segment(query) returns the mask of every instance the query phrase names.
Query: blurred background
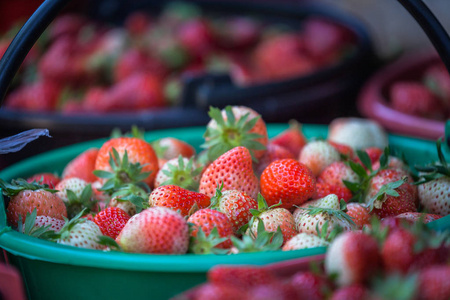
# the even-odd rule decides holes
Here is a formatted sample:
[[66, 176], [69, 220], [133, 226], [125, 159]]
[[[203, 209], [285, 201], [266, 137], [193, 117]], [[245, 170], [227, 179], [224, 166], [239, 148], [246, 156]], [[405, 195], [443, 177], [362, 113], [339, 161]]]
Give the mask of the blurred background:
[[[30, 156], [62, 146], [107, 136], [115, 129], [129, 131], [133, 125], [148, 130], [205, 125], [209, 118], [207, 113], [210, 106], [245, 105], [257, 110], [267, 122], [287, 122], [293, 118], [302, 123], [326, 124], [338, 117], [369, 117], [378, 121], [390, 132], [430, 139], [442, 135], [450, 104], [450, 78], [427, 36], [419, 25], [400, 3], [388, 0], [238, 1], [175, 1], [113, 0], [93, 1], [67, 1], [67, 5], [50, 23], [28, 54], [14, 78], [0, 108], [0, 138], [10, 136], [31, 128], [48, 128], [52, 138], [43, 137], [31, 143], [19, 152], [0, 156], [0, 169]], [[2, 1], [0, 5], [0, 54], [4, 53], [21, 27], [33, 14], [42, 2], [35, 0]], [[450, 2], [446, 0], [424, 1], [448, 32], [450, 26]]]

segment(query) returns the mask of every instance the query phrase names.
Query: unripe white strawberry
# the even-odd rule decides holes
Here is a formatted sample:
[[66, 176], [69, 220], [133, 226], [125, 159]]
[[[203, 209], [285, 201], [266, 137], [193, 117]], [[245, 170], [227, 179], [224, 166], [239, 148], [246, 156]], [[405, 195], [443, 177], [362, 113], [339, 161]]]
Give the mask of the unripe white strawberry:
[[65, 202], [69, 219], [73, 218], [77, 214], [84, 209], [87, 209], [87, 212], [93, 211], [97, 207], [96, 203], [93, 198], [92, 188], [90, 184], [84, 180], [76, 177], [69, 177], [61, 180], [55, 187], [56, 190], [58, 190], [57, 195]]
[[62, 179], [55, 187], [56, 190], [58, 190], [57, 194], [63, 201], [67, 203], [69, 200], [67, 194], [67, 190], [71, 190], [77, 197], [80, 197], [84, 189], [88, 184], [85, 180], [75, 177], [69, 177], [71, 178]]
[[187, 252], [189, 243], [189, 227], [187, 222], [184, 217], [180, 214], [166, 207], [150, 207], [131, 217], [116, 239], [117, 242], [125, 252], [144, 253], [171, 254], [183, 254]]
[[101, 250], [106, 247], [102, 245], [98, 242], [99, 237], [103, 235], [100, 229], [97, 224], [92, 221], [85, 219], [79, 219], [79, 222], [77, 222], [72, 226], [63, 229], [58, 233], [62, 236], [56, 240], [57, 243], [81, 248]]
[[329, 128], [328, 140], [338, 143], [347, 145], [356, 150], [362, 150], [371, 147], [377, 147], [383, 149], [388, 146], [388, 135], [381, 125], [377, 121], [360, 118], [337, 118], [330, 123]]
[[155, 179], [154, 188], [156, 188], [162, 185], [176, 185], [183, 188], [193, 191], [197, 190], [198, 188], [201, 176], [201, 169], [197, 167], [192, 158], [190, 159], [183, 157], [179, 156], [178, 158], [174, 158], [169, 160], [162, 165], [157, 174]]
[[445, 176], [444, 176], [419, 185], [418, 186], [418, 196], [421, 204], [428, 213], [437, 214], [442, 216], [446, 216], [450, 214], [450, 178]]
[[305, 145], [301, 151], [299, 157], [299, 161], [307, 166], [313, 173], [316, 177], [328, 166], [334, 162], [340, 161], [341, 159], [339, 152], [330, 144], [328, 142], [321, 140], [315, 140], [317, 141], [312, 141]]
[[302, 232], [293, 237], [285, 243], [283, 247], [282, 248], [283, 251], [295, 250], [312, 248], [328, 246], [329, 243], [324, 239], [317, 236], [318, 235], [305, 233]]
[[64, 225], [66, 221], [58, 219], [52, 217], [46, 216], [41, 215], [36, 217], [34, 224], [35, 227], [42, 227], [51, 226], [47, 229], [57, 232], [59, 232]]

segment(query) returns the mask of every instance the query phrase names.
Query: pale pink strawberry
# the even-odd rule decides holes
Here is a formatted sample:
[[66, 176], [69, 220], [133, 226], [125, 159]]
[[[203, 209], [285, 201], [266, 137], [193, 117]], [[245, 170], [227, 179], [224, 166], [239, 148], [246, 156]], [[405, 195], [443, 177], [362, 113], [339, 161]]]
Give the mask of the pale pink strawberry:
[[396, 218], [406, 220], [413, 222], [420, 221], [424, 223], [428, 223], [439, 219], [443, 217], [442, 215], [428, 213], [418, 212], [407, 212], [398, 215], [393, 218]]
[[[57, 232], [59, 232], [64, 225], [66, 221], [52, 217], [41, 215], [36, 217], [34, 224], [34, 227], [38, 228], [41, 227], [45, 227], [49, 226], [48, 229]], [[25, 228], [25, 224], [23, 224], [23, 229]]]
[[347, 209], [346, 213], [350, 216], [355, 224], [356, 224], [357, 228], [362, 229], [364, 225], [369, 225], [371, 220], [372, 216], [369, 211], [369, 210], [366, 206], [366, 205], [359, 203], [353, 202], [347, 204]]
[[268, 137], [266, 124], [259, 113], [248, 107], [242, 106], [228, 106], [221, 110], [211, 107], [209, 113], [211, 119], [207, 125], [206, 131], [204, 135], [205, 141], [204, 148], [208, 149], [208, 156], [209, 160], [213, 160], [231, 149], [240, 146], [246, 147], [250, 152], [255, 161], [259, 160], [265, 152], [268, 141]]
[[194, 147], [188, 143], [184, 141], [177, 138], [171, 137], [165, 137], [152, 142], [151, 144], [155, 151], [158, 157], [162, 159], [169, 160], [177, 158], [181, 155], [182, 157], [189, 158], [193, 156], [196, 152]]
[[88, 210], [86, 212], [94, 211], [97, 207], [96, 202], [93, 197], [92, 188], [90, 184], [84, 180], [76, 177], [70, 177], [61, 180], [55, 187], [56, 190], [58, 190], [57, 195], [63, 200], [66, 205], [69, 219], [73, 218], [76, 215], [82, 210], [84, 209]]
[[420, 203], [423, 207], [428, 213], [437, 214], [442, 216], [446, 216], [450, 214], [450, 177], [444, 176], [428, 182], [418, 185], [418, 195]]
[[345, 230], [351, 230], [355, 227], [350, 218], [346, 213], [341, 210], [340, 201], [335, 194], [331, 194], [323, 198], [307, 202], [296, 209], [293, 214], [294, 219], [297, 231], [301, 233], [305, 233], [319, 235], [323, 230], [325, 224], [327, 224], [327, 231], [325, 236], [327, 236], [338, 226], [342, 227]]
[[203, 173], [200, 182], [199, 192], [204, 194], [210, 197], [214, 196], [216, 190], [223, 182], [223, 191], [228, 190], [240, 190], [245, 192], [252, 198], [256, 199], [259, 191], [259, 181], [253, 171], [252, 164], [252, 159], [249, 150], [244, 147], [240, 146], [232, 149], [223, 154], [210, 164]]
[[327, 142], [322, 140], [315, 140], [317, 141], [312, 141], [305, 145], [300, 153], [298, 160], [309, 168], [316, 177], [329, 165], [334, 162], [340, 161], [341, 159], [339, 152], [331, 145]]
[[381, 262], [377, 241], [371, 236], [362, 232], [353, 231], [349, 231], [338, 235], [328, 248], [325, 259], [325, 272], [329, 275], [333, 274], [337, 276], [336, 283], [340, 286], [345, 286], [353, 284], [365, 283], [379, 270]]
[[234, 233], [237, 234], [240, 228], [248, 223], [252, 217], [250, 210], [253, 209], [257, 209], [258, 207], [257, 201], [242, 191], [236, 190], [228, 190], [221, 192], [219, 190], [211, 200], [212, 204], [212, 208], [216, 209], [224, 213], [231, 221]]
[[75, 177], [72, 177], [61, 180], [55, 187], [55, 188], [58, 192], [57, 193], [60, 198], [65, 202], [67, 203], [69, 201], [67, 193], [67, 190], [71, 190], [78, 197], [80, 196], [84, 189], [88, 184], [85, 180]]
[[371, 147], [377, 147], [383, 149], [388, 146], [388, 135], [382, 126], [376, 121], [367, 119], [350, 117], [351, 118], [338, 118], [333, 120], [329, 125], [328, 140], [338, 143], [351, 146], [354, 150], [362, 150]]
[[269, 144], [279, 145], [288, 149], [293, 155], [296, 159], [301, 151], [301, 149], [307, 144], [307, 139], [302, 131], [302, 125], [295, 120], [291, 120], [289, 123], [289, 127], [274, 137], [269, 140]]
[[199, 184], [201, 176], [201, 168], [198, 168], [196, 163], [191, 159], [185, 157], [179, 156], [178, 158], [174, 158], [167, 161], [161, 166], [157, 173], [154, 184], [154, 189], [162, 185], [176, 185], [183, 188], [194, 191], [198, 189]]
[[97, 224], [92, 221], [85, 219], [78, 219], [78, 222], [70, 223], [74, 225], [72, 226], [69, 225], [70, 222], [57, 233], [61, 236], [55, 241], [60, 244], [72, 246], [81, 248], [101, 250], [105, 248], [105, 246], [99, 243], [99, 237], [103, 235], [100, 229]]
[[342, 161], [336, 161], [324, 168], [322, 172], [318, 175], [317, 180], [318, 183], [323, 182], [334, 185], [338, 185], [343, 187], [347, 187], [346, 186], [343, 181], [343, 180], [351, 182], [358, 182], [359, 178], [357, 174], [353, 171], [349, 165]]
[[116, 239], [117, 242], [125, 252], [165, 254], [184, 254], [187, 252], [189, 243], [189, 227], [185, 218], [178, 213], [166, 207], [150, 207], [131, 217]]
[[95, 161], [97, 156], [98, 150], [97, 148], [91, 148], [84, 151], [69, 162], [65, 166], [62, 173], [62, 178], [76, 177], [84, 180], [87, 182], [93, 182], [97, 180], [97, 177], [92, 173], [95, 169]]
[[295, 250], [313, 248], [320, 247], [324, 247], [328, 246], [329, 242], [324, 239], [319, 237], [315, 234], [312, 234], [301, 232], [290, 239], [286, 242], [282, 248], [283, 251]]

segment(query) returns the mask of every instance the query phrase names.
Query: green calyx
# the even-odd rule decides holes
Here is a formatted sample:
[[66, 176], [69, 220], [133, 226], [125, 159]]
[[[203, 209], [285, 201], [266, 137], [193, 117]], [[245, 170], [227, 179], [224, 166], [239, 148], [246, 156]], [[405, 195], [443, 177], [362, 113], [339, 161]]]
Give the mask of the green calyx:
[[262, 220], [259, 219], [256, 234], [249, 229], [246, 234], [243, 234], [241, 239], [234, 236], [231, 237], [232, 242], [240, 254], [241, 253], [257, 252], [274, 251], [280, 249], [283, 243], [283, 237], [280, 226], [278, 227], [276, 232], [269, 232], [265, 230], [264, 224]]
[[18, 225], [18, 231], [26, 235], [31, 236], [42, 239], [47, 239], [50, 235], [54, 234], [54, 231], [50, 229], [51, 225], [40, 227], [35, 226], [35, 221], [37, 217], [37, 212], [36, 207], [32, 212], [31, 214], [27, 213], [25, 221], [25, 223], [23, 223], [22, 219], [22, 215], [19, 216]]
[[415, 182], [414, 185], [419, 185], [445, 176], [450, 178], [450, 167], [447, 162], [442, 150], [442, 139], [438, 139], [436, 142], [436, 147], [439, 161], [423, 166], [415, 166], [416, 170], [423, 173], [419, 177], [420, 179]]
[[169, 178], [165, 181], [160, 184], [163, 185], [176, 185], [185, 189], [193, 191], [197, 191], [199, 186], [199, 181], [193, 179], [197, 177], [201, 174], [202, 169], [201, 167], [197, 168], [194, 167], [194, 160], [192, 156], [185, 165], [184, 158], [180, 155], [178, 158], [178, 165], [171, 164], [167, 164], [169, 170], [162, 169], [164, 170], [160, 171]]
[[110, 153], [110, 161], [109, 161], [112, 171], [110, 172], [102, 170], [94, 170], [94, 175], [100, 178], [107, 179], [100, 190], [110, 195], [114, 193], [118, 189], [122, 186], [128, 184], [142, 185], [146, 185], [143, 181], [149, 176], [151, 172], [143, 172], [143, 167], [145, 166], [138, 163], [133, 163], [129, 162], [128, 157], [127, 151], [126, 150], [122, 158], [114, 147]]
[[8, 183], [1, 179], [0, 180], [0, 187], [2, 190], [3, 195], [10, 197], [17, 195], [20, 192], [26, 190], [33, 190], [31, 191], [39, 190], [43, 190], [48, 191], [52, 193], [56, 193], [58, 191], [54, 189], [50, 189], [48, 185], [46, 184], [42, 184], [34, 181], [29, 183], [25, 179], [21, 178], [17, 178], [19, 179], [15, 179], [11, 180], [11, 183]]
[[149, 207], [148, 203], [149, 191], [142, 187], [136, 184], [131, 183], [125, 184], [117, 188], [111, 196], [112, 198], [116, 198], [120, 201], [128, 201], [132, 203], [136, 208], [136, 212], [140, 212], [144, 209]]
[[209, 235], [206, 235], [201, 226], [195, 226], [195, 225], [191, 228], [197, 227], [197, 236], [191, 236], [189, 247], [189, 252], [196, 254], [226, 254], [228, 251], [228, 249], [217, 248], [218, 245], [227, 240], [227, 237], [220, 237], [217, 227], [214, 227], [211, 231]]
[[230, 105], [225, 108], [226, 120], [223, 118], [221, 110], [217, 108], [211, 107], [209, 111], [209, 115], [218, 125], [214, 128], [208, 126], [204, 135], [206, 142], [200, 147], [207, 149], [208, 153], [208, 160], [213, 161], [226, 152], [236, 147], [241, 146], [247, 148], [250, 152], [254, 161], [256, 161], [254, 154], [254, 150], [264, 150], [266, 147], [256, 140], [264, 136], [249, 132], [255, 125], [259, 118], [255, 118], [248, 120], [249, 115], [248, 113], [237, 120], [236, 119]]
[[79, 197], [71, 190], [66, 190], [68, 200], [69, 201], [65, 202], [69, 219], [74, 217], [82, 210], [86, 209], [86, 213], [91, 212], [97, 203], [98, 202], [92, 199], [92, 189], [91, 184], [88, 184], [83, 190]]

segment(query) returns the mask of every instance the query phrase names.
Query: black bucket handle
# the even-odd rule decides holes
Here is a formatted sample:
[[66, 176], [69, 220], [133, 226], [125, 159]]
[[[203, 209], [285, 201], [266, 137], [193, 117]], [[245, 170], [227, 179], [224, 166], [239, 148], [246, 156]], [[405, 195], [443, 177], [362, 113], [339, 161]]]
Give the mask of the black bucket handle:
[[48, 26], [62, 9], [67, 5], [70, 0], [45, 0], [31, 16], [22, 27], [12, 41], [0, 61], [0, 106], [15, 75], [30, 50]]

